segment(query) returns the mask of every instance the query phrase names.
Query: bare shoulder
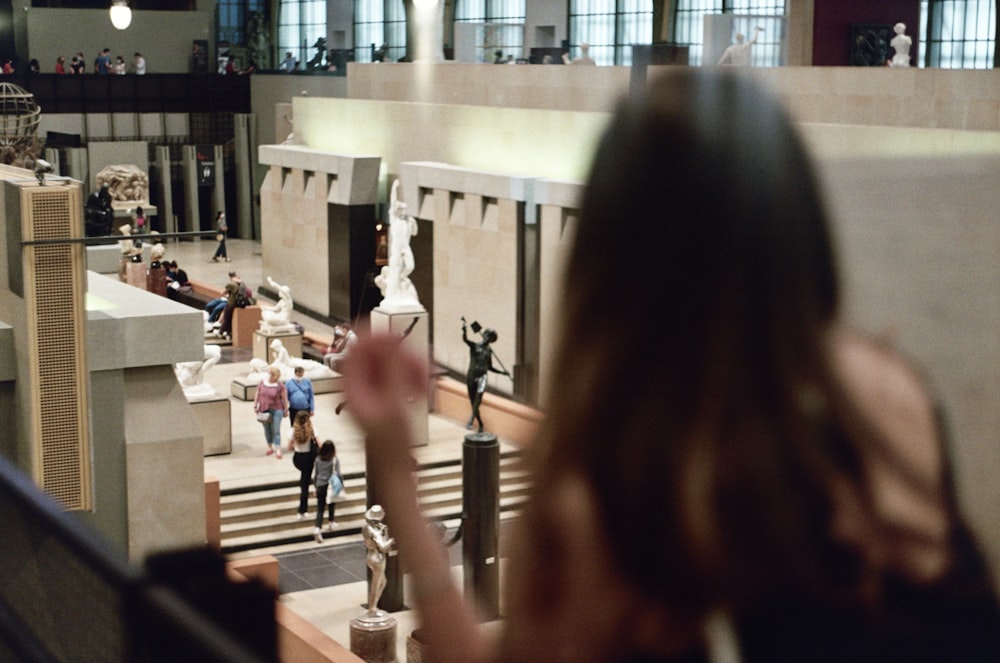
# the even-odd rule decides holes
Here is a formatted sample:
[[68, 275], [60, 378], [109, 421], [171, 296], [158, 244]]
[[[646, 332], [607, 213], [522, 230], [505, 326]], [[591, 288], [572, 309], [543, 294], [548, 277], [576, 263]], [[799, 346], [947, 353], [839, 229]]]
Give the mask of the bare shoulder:
[[950, 554], [948, 547], [950, 516], [943, 441], [933, 392], [916, 367], [904, 357], [878, 341], [850, 332], [837, 332], [833, 348], [834, 367], [858, 413], [867, 421], [872, 433], [860, 448], [868, 486], [878, 518], [888, 539], [883, 541], [890, 564], [915, 579], [928, 580], [938, 576], [947, 566]]

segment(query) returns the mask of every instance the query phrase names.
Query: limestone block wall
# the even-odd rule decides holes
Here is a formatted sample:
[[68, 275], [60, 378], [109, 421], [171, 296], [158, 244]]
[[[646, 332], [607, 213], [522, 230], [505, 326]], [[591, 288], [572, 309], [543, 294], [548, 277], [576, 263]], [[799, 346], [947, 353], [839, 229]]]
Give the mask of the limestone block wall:
[[[988, 131], [1000, 131], [1000, 80], [992, 70], [840, 67], [775, 67], [771, 68], [747, 68], [739, 73], [759, 79], [782, 99], [798, 121], [877, 126], [943, 128]], [[629, 90], [631, 70], [627, 67], [500, 66], [468, 64], [421, 65], [399, 63], [349, 64], [347, 96], [354, 99], [472, 105], [505, 108], [609, 112]], [[665, 66], [649, 66], [647, 76], [656, 76]]]
[[551, 366], [556, 348], [560, 340], [562, 316], [560, 307], [562, 299], [563, 274], [579, 216], [579, 206], [584, 186], [579, 183], [552, 181], [542, 181], [536, 188], [540, 233], [540, 262], [539, 285], [540, 290], [539, 345], [539, 403], [544, 405], [554, 392], [555, 383]]
[[261, 243], [264, 275], [273, 277], [277, 282], [291, 287], [293, 301], [323, 315], [330, 315], [331, 263], [330, 247], [329, 206], [333, 204], [348, 206], [375, 203], [377, 196], [379, 157], [356, 157], [333, 154], [296, 146], [262, 145], [259, 149], [259, 162], [269, 166], [260, 190], [261, 210]]
[[417, 63], [348, 63], [347, 97], [357, 99], [405, 101], [497, 107], [577, 111], [611, 111], [618, 99], [627, 93], [631, 69], [627, 67], [499, 66], [488, 64], [465, 64], [452, 62], [447, 64]]
[[[524, 336], [524, 322], [519, 317], [519, 304], [522, 300], [521, 286], [525, 279], [519, 268], [519, 241], [524, 220], [524, 180], [433, 163], [407, 163], [402, 165], [400, 176], [410, 211], [419, 218], [432, 221], [434, 262], [433, 359], [452, 370], [465, 373], [470, 353], [461, 336], [461, 317], [465, 317], [470, 325], [474, 320], [498, 333], [498, 341], [492, 346], [504, 365], [514, 373]], [[490, 373], [489, 385], [505, 393], [512, 393], [514, 387], [510, 378]], [[480, 339], [469, 329], [469, 340]]]
[[746, 72], [771, 88], [787, 105], [793, 116], [800, 121], [844, 124], [959, 129], [978, 131], [1000, 131], [1000, 80], [992, 70], [838, 67], [784, 67], [780, 68], [752, 68]]

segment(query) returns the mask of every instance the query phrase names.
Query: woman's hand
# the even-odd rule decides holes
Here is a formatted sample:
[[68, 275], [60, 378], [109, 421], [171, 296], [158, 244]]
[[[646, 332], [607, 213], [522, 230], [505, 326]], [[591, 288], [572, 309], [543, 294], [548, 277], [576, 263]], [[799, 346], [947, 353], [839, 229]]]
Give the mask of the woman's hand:
[[368, 442], [369, 461], [378, 467], [381, 463], [408, 458], [412, 439], [409, 423], [409, 403], [426, 392], [428, 381], [428, 370], [425, 359], [405, 349], [400, 339], [392, 335], [378, 335], [362, 339], [355, 343], [346, 359], [343, 372], [346, 379], [347, 400], [350, 404], [349, 412], [365, 431]]

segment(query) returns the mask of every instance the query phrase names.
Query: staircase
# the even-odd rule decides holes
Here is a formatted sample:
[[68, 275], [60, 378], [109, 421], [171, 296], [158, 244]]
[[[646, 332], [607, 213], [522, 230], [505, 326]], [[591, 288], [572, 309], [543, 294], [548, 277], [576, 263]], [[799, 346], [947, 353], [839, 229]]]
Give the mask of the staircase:
[[[274, 483], [221, 490], [221, 550], [223, 554], [240, 553], [290, 544], [312, 542], [315, 513], [315, 498], [311, 496], [308, 516], [302, 520], [296, 518], [299, 498], [298, 481], [286, 481]], [[428, 518], [453, 526], [459, 525], [462, 509], [462, 474], [461, 459], [420, 466], [417, 472], [419, 500]], [[366, 509], [366, 486], [364, 473], [344, 474], [345, 488], [348, 499], [337, 504], [335, 517], [339, 528], [322, 533], [326, 542], [336, 543], [340, 538], [347, 542], [360, 535]], [[524, 500], [530, 483], [527, 473], [521, 466], [518, 452], [505, 452], [500, 456], [500, 519], [516, 516]]]

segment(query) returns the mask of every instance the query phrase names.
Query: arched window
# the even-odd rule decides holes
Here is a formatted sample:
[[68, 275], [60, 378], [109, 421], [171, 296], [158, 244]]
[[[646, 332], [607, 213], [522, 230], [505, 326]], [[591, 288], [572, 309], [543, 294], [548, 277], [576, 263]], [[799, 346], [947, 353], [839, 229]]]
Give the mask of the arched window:
[[[786, 12], [785, 0], [677, 0], [674, 5], [673, 42], [689, 46], [689, 65], [704, 65], [702, 54], [704, 22], [702, 17], [706, 14], [727, 14], [747, 15], [756, 17], [783, 16]], [[780, 48], [781, 30], [776, 23], [773, 29], [768, 30], [768, 25], [762, 25], [765, 29], [754, 48], [754, 64], [761, 66], [775, 66], [780, 64]]]
[[570, 0], [569, 17], [569, 39], [571, 46], [571, 57], [579, 57], [579, 45], [585, 43], [590, 44], [589, 55], [599, 65], [632, 65], [632, 44], [649, 44], [652, 40], [652, 0]]
[[524, 25], [526, 21], [526, 0], [457, 0], [454, 22], [498, 24], [514, 24], [509, 28], [497, 27], [491, 28], [482, 36], [482, 43], [477, 43], [477, 48], [489, 55], [499, 50], [504, 56], [513, 55], [515, 59], [527, 57], [524, 51]]
[[319, 38], [326, 39], [327, 32], [326, 17], [326, 0], [281, 0], [279, 12], [277, 52], [280, 54], [279, 61], [286, 52], [291, 52], [293, 56], [302, 66], [311, 59], [315, 53], [314, 46]]
[[929, 67], [982, 69], [993, 68], [996, 44], [996, 8], [994, 0], [923, 0], [921, 9], [922, 23], [920, 46], [920, 61]]
[[216, 42], [224, 42], [234, 46], [246, 46], [248, 41], [247, 24], [252, 13], [264, 11], [264, 0], [216, 0], [216, 21], [217, 29]]
[[372, 62], [375, 51], [379, 52], [379, 57], [384, 61], [396, 61], [405, 56], [407, 47], [405, 9], [403, 0], [354, 0], [354, 38], [356, 62]]

